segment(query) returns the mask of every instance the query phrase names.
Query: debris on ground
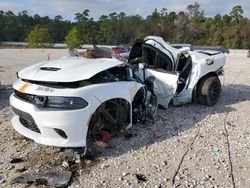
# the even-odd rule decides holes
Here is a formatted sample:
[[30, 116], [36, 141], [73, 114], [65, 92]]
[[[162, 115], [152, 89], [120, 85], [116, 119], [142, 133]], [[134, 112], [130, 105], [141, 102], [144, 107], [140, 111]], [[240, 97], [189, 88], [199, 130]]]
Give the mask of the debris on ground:
[[64, 168], [68, 168], [69, 166], [69, 165], [68, 161], [63, 161], [62, 165]]
[[62, 172], [30, 172], [24, 173], [18, 176], [11, 181], [10, 184], [23, 183], [29, 183], [27, 184], [34, 183], [40, 185], [44, 185], [56, 187], [64, 187], [68, 186], [72, 176], [72, 172], [70, 171], [66, 171]]
[[147, 179], [145, 175], [141, 174], [135, 174], [138, 181], [138, 183], [145, 182], [147, 181]]
[[17, 167], [16, 172], [17, 172], [21, 173], [28, 170], [29, 169], [25, 166], [22, 166], [18, 168]]
[[10, 161], [11, 164], [19, 163], [24, 162], [24, 159], [20, 158], [12, 158]]

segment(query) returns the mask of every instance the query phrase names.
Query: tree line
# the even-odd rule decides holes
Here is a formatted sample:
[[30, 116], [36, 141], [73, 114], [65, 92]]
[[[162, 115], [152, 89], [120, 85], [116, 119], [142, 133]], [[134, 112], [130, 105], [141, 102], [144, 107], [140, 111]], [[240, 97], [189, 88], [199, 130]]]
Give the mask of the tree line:
[[65, 42], [69, 47], [77, 47], [83, 44], [107, 44], [111, 45], [124, 44], [132, 44], [135, 39], [139, 38], [143, 38], [148, 35], [155, 35], [162, 36], [164, 40], [173, 43], [189, 43], [197, 45], [203, 45], [224, 46], [228, 48], [250, 49], [250, 20], [243, 16], [243, 11], [242, 7], [238, 5], [234, 6], [230, 12], [224, 15], [218, 14], [213, 17], [205, 17], [204, 12], [201, 8], [199, 3], [195, 3], [187, 6], [185, 10], [178, 12], [169, 12], [164, 8], [159, 11], [156, 8], [150, 15], [145, 18], [138, 15], [127, 16], [125, 12], [118, 13], [114, 12], [107, 15], [102, 15], [98, 20], [94, 20], [90, 15], [90, 11], [87, 9], [81, 12], [76, 13], [74, 22], [63, 20], [61, 15], [50, 18], [46, 16], [43, 17], [37, 14], [33, 16], [28, 15], [28, 12], [24, 10], [16, 15], [11, 11], [0, 11], [0, 41], [28, 41], [31, 46], [35, 47], [41, 43], [61, 43]]

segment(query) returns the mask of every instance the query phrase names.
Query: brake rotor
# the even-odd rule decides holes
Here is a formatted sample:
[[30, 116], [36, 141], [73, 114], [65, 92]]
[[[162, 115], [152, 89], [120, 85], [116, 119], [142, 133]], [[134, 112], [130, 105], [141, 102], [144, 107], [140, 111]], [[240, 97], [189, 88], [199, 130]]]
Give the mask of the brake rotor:
[[108, 131], [103, 130], [102, 132], [101, 130], [101, 141], [105, 143], [109, 143], [107, 142], [109, 141], [111, 137], [111, 133]]

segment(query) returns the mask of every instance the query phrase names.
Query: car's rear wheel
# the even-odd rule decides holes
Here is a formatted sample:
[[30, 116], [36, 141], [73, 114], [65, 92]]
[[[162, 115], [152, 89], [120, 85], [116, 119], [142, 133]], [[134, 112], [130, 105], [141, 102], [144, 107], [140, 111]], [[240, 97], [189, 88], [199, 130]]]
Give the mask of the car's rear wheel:
[[206, 78], [201, 81], [198, 87], [198, 94], [197, 92], [198, 98], [198, 102], [201, 104], [209, 106], [212, 106], [216, 104], [220, 96], [221, 90], [221, 83], [218, 77], [216, 76], [211, 76]]

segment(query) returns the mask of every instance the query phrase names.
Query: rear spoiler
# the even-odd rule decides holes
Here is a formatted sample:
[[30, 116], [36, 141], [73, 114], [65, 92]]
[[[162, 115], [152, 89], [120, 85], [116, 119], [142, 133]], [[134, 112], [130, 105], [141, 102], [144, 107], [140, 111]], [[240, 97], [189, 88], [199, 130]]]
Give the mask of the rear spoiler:
[[229, 50], [226, 48], [219, 46], [195, 46], [191, 45], [190, 48], [190, 50], [193, 50], [191, 51], [196, 50], [209, 50], [220, 51], [220, 52], [229, 54]]
[[209, 50], [220, 51], [220, 52], [229, 54], [229, 50], [228, 49], [221, 46], [195, 46], [191, 44], [172, 44], [171, 46], [178, 49], [185, 47], [189, 47], [191, 51], [196, 50]]

